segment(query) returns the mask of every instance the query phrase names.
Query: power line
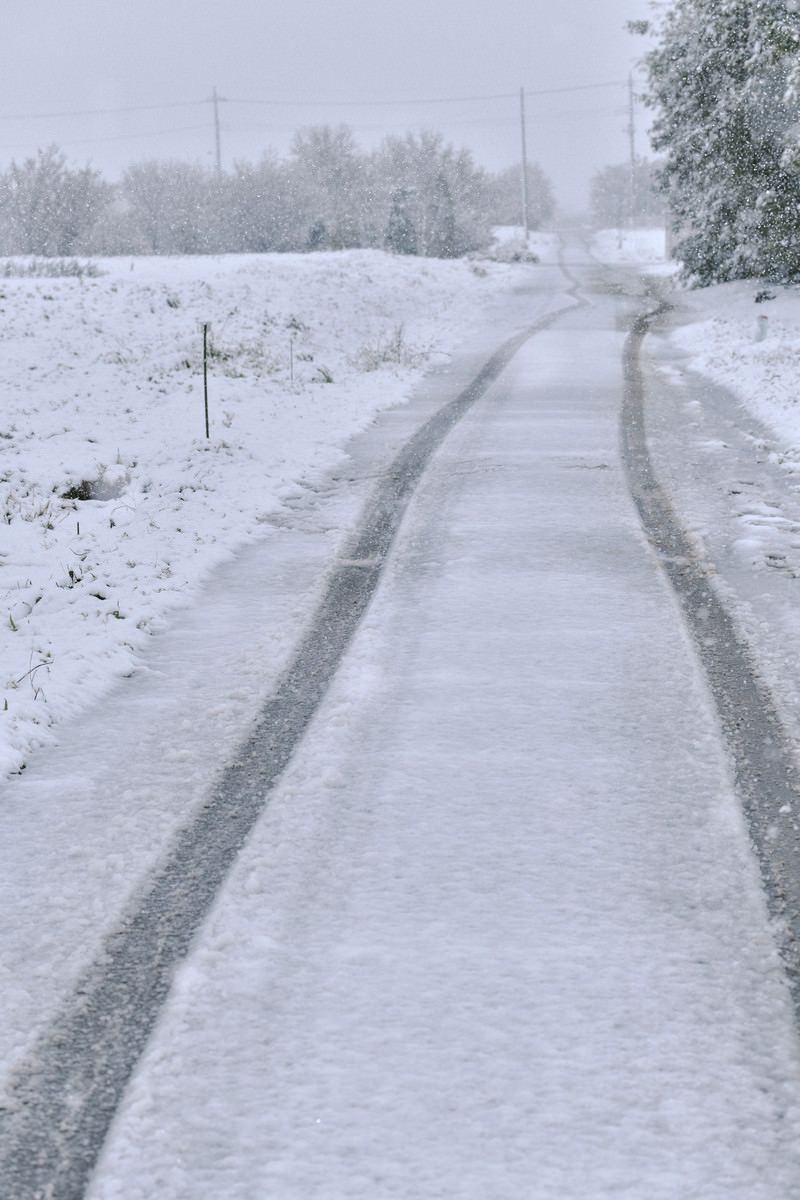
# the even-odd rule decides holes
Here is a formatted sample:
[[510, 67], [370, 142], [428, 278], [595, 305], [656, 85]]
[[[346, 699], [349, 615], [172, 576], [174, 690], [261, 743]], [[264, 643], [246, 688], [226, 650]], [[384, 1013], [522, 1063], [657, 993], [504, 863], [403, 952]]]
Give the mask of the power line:
[[[22, 114], [0, 114], [0, 121], [14, 121], [119, 115], [213, 106], [213, 124], [215, 140], [217, 172], [221, 172], [221, 158], [219, 104], [223, 103], [272, 109], [276, 118], [246, 123], [253, 131], [257, 129], [267, 136], [292, 132], [284, 123], [292, 120], [287, 110], [301, 108], [309, 110], [332, 108], [380, 109], [473, 104], [500, 101], [509, 102], [518, 98], [519, 92], [398, 100], [327, 101], [223, 98], [214, 87], [211, 97], [202, 100], [170, 102], [158, 104]], [[106, 144], [116, 142], [146, 139], [205, 130], [206, 124], [180, 127], [162, 128], [142, 132], [58, 140], [64, 147]], [[626, 87], [630, 97], [630, 85], [628, 80], [615, 80], [551, 88], [525, 89], [525, 97], [548, 97], [612, 88]], [[484, 116], [454, 115], [446, 121], [448, 128], [487, 126], [509, 127], [514, 122], [510, 115], [490, 117], [486, 109]], [[621, 110], [603, 106], [590, 109], [540, 109], [536, 120], [584, 119]], [[380, 125], [365, 123], [354, 115], [353, 132], [363, 135], [400, 128], [395, 119], [382, 120]], [[5, 143], [1, 149], [6, 152], [29, 147]], [[276, 110], [284, 110], [280, 118]]]
[[[353, 101], [256, 99], [245, 99], [238, 97], [230, 97], [230, 102], [248, 105], [282, 107], [403, 107], [415, 105], [425, 105], [448, 104], [515, 99], [519, 96], [517, 92], [451, 97], [443, 97], [422, 99]], [[617, 80], [596, 83], [545, 89], [525, 89], [526, 96], [539, 96], [581, 91], [609, 87], [627, 87], [627, 81]]]
[[[140, 140], [191, 132], [208, 131], [207, 123], [189, 126], [163, 128], [153, 131], [99, 137], [81, 138], [70, 138], [59, 142], [59, 148], [84, 145], [91, 145]], [[7, 151], [20, 150], [27, 150], [30, 146], [30, 142], [3, 144], [3, 149]]]
[[[401, 100], [295, 100], [227, 98], [217, 97], [217, 101], [247, 105], [278, 107], [342, 107], [346, 108], [367, 107], [403, 107], [421, 105], [451, 104], [514, 99], [518, 96], [517, 92], [453, 97], [413, 98]], [[214, 102], [213, 98], [203, 100], [174, 102], [146, 105], [47, 112], [0, 114], [0, 120], [33, 120], [122, 114], [201, 106]], [[627, 81], [611, 81], [544, 89], [526, 89], [526, 96], [541, 96], [606, 88], [627, 86]]]
[[[170, 126], [142, 132], [101, 136], [59, 139], [59, 148], [66, 149], [72, 147], [97, 145], [146, 140], [184, 133], [208, 131], [209, 125], [205, 123], [178, 127]], [[482, 128], [511, 128], [519, 124], [516, 116], [511, 112], [509, 115], [483, 118], [454, 119], [447, 122], [447, 129]], [[548, 120], [590, 119], [611, 114], [624, 116], [627, 109], [619, 107], [600, 107], [589, 111], [576, 109], [549, 111], [542, 115]], [[236, 126], [240, 132], [259, 133], [270, 135], [288, 135], [295, 131], [296, 126], [279, 121], [263, 123], [259, 121]], [[408, 121], [375, 124], [362, 122], [352, 127], [355, 134], [369, 134], [408, 129]], [[3, 153], [30, 149], [30, 142], [2, 142]]]
[[0, 114], [0, 120], [53, 119], [63, 117], [76, 117], [100, 115], [109, 115], [150, 111], [158, 111], [173, 108], [195, 107], [209, 102], [207, 101], [186, 101], [153, 105], [67, 111], [43, 113], [9, 114]]
[[[596, 107], [590, 109], [547, 110], [536, 117], [537, 121], [566, 120], [573, 119], [590, 120], [611, 115], [619, 116], [627, 114], [627, 108], [617, 105]], [[447, 129], [488, 127], [497, 128], [509, 128], [518, 126], [519, 118], [510, 110], [508, 114], [483, 117], [452, 118], [446, 122]], [[257, 120], [253, 118], [244, 123], [238, 122], [236, 128], [240, 131], [283, 134], [293, 132], [296, 128], [289, 117], [285, 119], [277, 117], [273, 120]], [[351, 126], [354, 133], [372, 133], [395, 129], [407, 130], [410, 126], [407, 120], [377, 123], [360, 122]]]

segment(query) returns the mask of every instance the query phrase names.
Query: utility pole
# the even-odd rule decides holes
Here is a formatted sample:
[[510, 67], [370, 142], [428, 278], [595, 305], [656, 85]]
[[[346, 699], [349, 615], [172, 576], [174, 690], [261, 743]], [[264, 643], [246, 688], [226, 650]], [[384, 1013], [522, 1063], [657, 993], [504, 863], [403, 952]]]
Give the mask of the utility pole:
[[628, 85], [629, 115], [628, 133], [629, 137], [630, 159], [629, 198], [629, 216], [631, 227], [634, 223], [635, 181], [636, 166], [635, 149], [635, 116], [633, 83], [632, 74], [629, 72]]
[[216, 159], [216, 173], [218, 177], [221, 175], [221, 144], [220, 133], [219, 110], [219, 100], [216, 87], [214, 86], [212, 99], [214, 111], [215, 141]]
[[528, 185], [526, 143], [525, 110], [524, 88], [520, 87], [521, 146], [522, 174], [522, 204], [525, 244], [528, 245], [529, 237], [528, 198]]

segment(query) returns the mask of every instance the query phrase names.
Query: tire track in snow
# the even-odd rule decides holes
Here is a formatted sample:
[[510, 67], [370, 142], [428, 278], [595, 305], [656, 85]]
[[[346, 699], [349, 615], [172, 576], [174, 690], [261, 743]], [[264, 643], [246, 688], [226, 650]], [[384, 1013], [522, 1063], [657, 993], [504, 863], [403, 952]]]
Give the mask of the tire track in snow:
[[9, 1200], [81, 1200], [124, 1089], [146, 1045], [169, 992], [173, 973], [185, 957], [225, 878], [316, 711], [377, 586], [387, 554], [411, 496], [430, 459], [447, 434], [496, 379], [526, 341], [573, 308], [571, 304], [553, 312], [503, 343], [461, 394], [438, 410], [408, 441], [385, 472], [350, 543], [332, 573], [326, 592], [308, 631], [264, 707], [255, 728], [191, 824], [180, 833], [160, 866], [79, 982], [57, 1019], [41, 1034], [0, 1104], [0, 1198]]
[[698, 557], [652, 467], [646, 442], [644, 382], [640, 362], [641, 346], [652, 321], [669, 307], [665, 304], [634, 319], [623, 352], [625, 384], [620, 430], [623, 460], [632, 497], [639, 512], [646, 535], [657, 554], [678, 599], [712, 692], [734, 767], [735, 778], [759, 862], [775, 930], [799, 1022], [800, 1018], [800, 835], [794, 827], [800, 807], [800, 777], [791, 746], [768, 689], [762, 681], [748, 645], [716, 591], [710, 569]]

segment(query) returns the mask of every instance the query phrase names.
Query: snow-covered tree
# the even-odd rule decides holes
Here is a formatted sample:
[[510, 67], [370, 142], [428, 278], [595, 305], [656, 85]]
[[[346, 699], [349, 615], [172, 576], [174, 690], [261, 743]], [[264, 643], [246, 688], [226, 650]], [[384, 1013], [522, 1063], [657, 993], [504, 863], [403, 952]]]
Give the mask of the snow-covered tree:
[[[420, 255], [434, 257], [456, 257], [485, 245], [489, 241], [490, 218], [486, 172], [475, 166], [469, 151], [446, 144], [439, 133], [423, 132], [385, 138], [372, 161], [371, 199], [381, 219], [381, 236], [375, 243], [406, 253], [412, 243]], [[401, 225], [403, 249], [396, 244]]]
[[126, 207], [127, 222], [139, 252], [154, 254], [196, 254], [221, 249], [224, 241], [215, 227], [220, 219], [219, 210], [218, 183], [212, 172], [201, 166], [176, 160], [146, 160], [132, 165], [123, 173], [121, 194]]
[[[523, 225], [522, 166], [513, 166], [500, 171], [489, 178], [488, 192], [492, 221], [496, 225], [518, 226]], [[529, 228], [538, 229], [553, 218], [555, 210], [555, 203], [551, 183], [541, 166], [537, 163], [527, 163], [527, 203]]]
[[413, 195], [406, 187], [396, 187], [392, 193], [390, 210], [386, 226], [384, 241], [385, 248], [393, 253], [407, 255], [416, 255], [418, 251], [417, 235], [413, 217]]
[[593, 175], [590, 185], [590, 205], [594, 223], [597, 228], [619, 228], [632, 223], [644, 226], [663, 223], [665, 214], [665, 198], [658, 188], [658, 181], [653, 163], [645, 158], [637, 157], [632, 170], [631, 163], [616, 164], [603, 167]]
[[13, 161], [8, 169], [0, 174], [0, 252], [7, 254], [29, 254], [45, 256], [63, 256], [86, 252], [91, 243], [92, 232], [111, 200], [112, 188], [100, 178], [100, 173], [88, 167], [70, 170], [64, 155], [55, 146], [50, 146], [20, 164]]
[[303, 128], [293, 138], [289, 168], [291, 186], [297, 199], [296, 218], [300, 225], [297, 249], [341, 249], [363, 244], [362, 229], [365, 201], [365, 164], [349, 128], [343, 124], [337, 127], [324, 125]]
[[399, 253], [455, 257], [489, 242], [490, 215], [487, 174], [475, 166], [468, 151], [447, 146], [439, 134], [426, 133], [387, 138], [379, 150], [369, 155], [359, 150], [348, 127], [318, 126], [299, 131], [287, 160], [268, 153], [255, 165], [238, 161], [231, 172], [217, 173], [204, 166], [176, 160], [148, 160], [131, 164], [117, 186], [104, 183], [95, 171], [68, 171], [63, 157], [54, 147], [0, 175], [0, 253], [55, 255], [84, 254], [172, 254], [328, 250], [365, 246], [386, 248]]
[[655, 28], [657, 46], [644, 57], [649, 77], [647, 101], [658, 110], [651, 136], [655, 149], [665, 154], [660, 180], [667, 198], [676, 239], [675, 254], [683, 261], [685, 273], [702, 284], [749, 276], [792, 278], [800, 276], [800, 156], [797, 137], [800, 18], [795, 0], [675, 0], [662, 12]]
[[275, 154], [265, 154], [256, 165], [244, 161], [236, 162], [232, 174], [222, 177], [223, 197], [222, 209], [224, 216], [225, 250], [239, 252], [278, 252], [301, 248], [306, 239], [306, 230], [298, 227], [297, 215], [299, 204], [288, 168]]

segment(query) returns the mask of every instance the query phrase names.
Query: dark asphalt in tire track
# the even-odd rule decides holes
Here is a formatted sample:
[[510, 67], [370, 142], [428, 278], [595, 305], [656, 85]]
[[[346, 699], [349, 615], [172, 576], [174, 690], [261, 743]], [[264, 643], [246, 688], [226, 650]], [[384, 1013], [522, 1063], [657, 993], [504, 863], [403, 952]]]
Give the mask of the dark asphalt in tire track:
[[162, 863], [81, 980], [53, 1023], [43, 1032], [18, 1072], [0, 1111], [0, 1198], [9, 1200], [81, 1200], [126, 1085], [145, 1047], [169, 992], [174, 972], [186, 955], [225, 878], [317, 710], [377, 586], [385, 559], [411, 496], [430, 459], [451, 428], [486, 391], [527, 340], [553, 323], [573, 306], [565, 306], [509, 339], [487, 362], [469, 386], [439, 410], [407, 442], [386, 471], [347, 550], [333, 570], [327, 590], [308, 631], [261, 713], [256, 727], [191, 824], [181, 831]]
[[666, 307], [635, 318], [624, 347], [625, 388], [620, 431], [623, 460], [631, 493], [647, 536], [658, 555], [678, 599], [710, 686], [733, 765], [736, 781], [760, 867], [779, 946], [794, 1001], [796, 1017], [800, 1021], [800, 835], [795, 827], [800, 809], [799, 767], [769, 691], [762, 680], [748, 645], [716, 591], [709, 567], [700, 560], [653, 471], [646, 443], [645, 414], [645, 389], [640, 362], [640, 348], [651, 323]]

